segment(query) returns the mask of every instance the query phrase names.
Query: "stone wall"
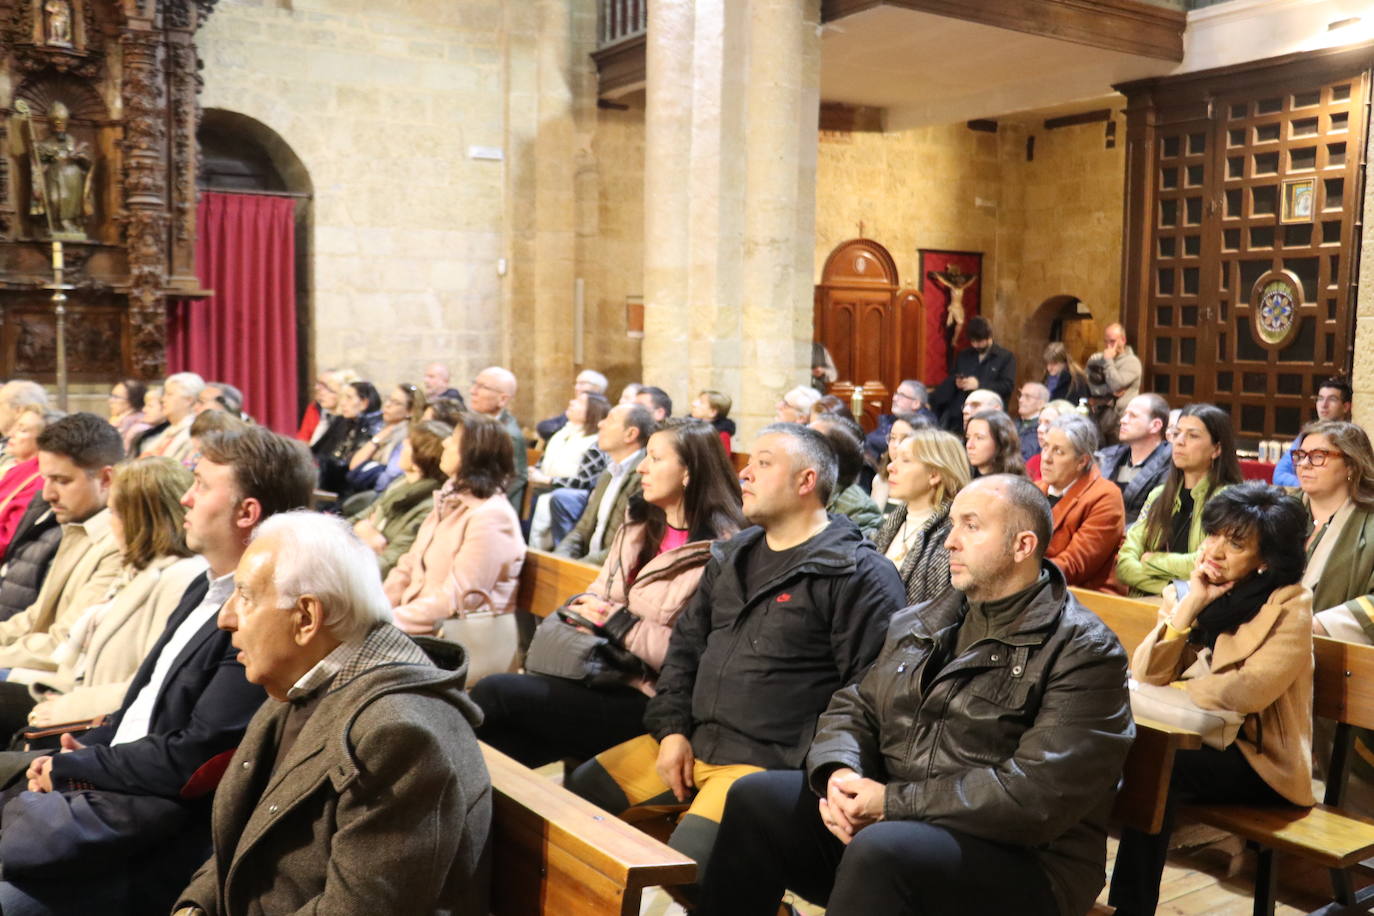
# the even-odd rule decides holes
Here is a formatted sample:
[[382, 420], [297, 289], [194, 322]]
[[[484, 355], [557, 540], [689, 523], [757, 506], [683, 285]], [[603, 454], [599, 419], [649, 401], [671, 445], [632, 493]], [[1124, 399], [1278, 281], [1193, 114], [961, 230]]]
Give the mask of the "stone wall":
[[[636, 274], [605, 258], [639, 259], [624, 218], [601, 219], [606, 191], [623, 196], [637, 166], [605, 188], [596, 178], [609, 171], [596, 158], [601, 151], [632, 160], [637, 139], [599, 126], [615, 120], [595, 108], [596, 76], [588, 54], [595, 42], [595, 0], [467, 0], [461, 3], [419, 3], [407, 0], [221, 0], [197, 40], [204, 63], [204, 105], [250, 116], [281, 136], [303, 163], [312, 183], [313, 360], [317, 366], [350, 365], [383, 385], [417, 379], [428, 360], [448, 361], [458, 387], [491, 362], [510, 365], [523, 381], [515, 410], [528, 423], [563, 406], [574, 375], [572, 336], [573, 293], [578, 275], [589, 276], [588, 329], [603, 324], [602, 301], [637, 290]], [[592, 347], [590, 354], [631, 371], [637, 352], [624, 344], [623, 317], [617, 346]], [[471, 157], [473, 146], [500, 150], [500, 160]], [[618, 234], [607, 241], [596, 237], [602, 224]], [[627, 194], [623, 204], [640, 213], [643, 205]]]

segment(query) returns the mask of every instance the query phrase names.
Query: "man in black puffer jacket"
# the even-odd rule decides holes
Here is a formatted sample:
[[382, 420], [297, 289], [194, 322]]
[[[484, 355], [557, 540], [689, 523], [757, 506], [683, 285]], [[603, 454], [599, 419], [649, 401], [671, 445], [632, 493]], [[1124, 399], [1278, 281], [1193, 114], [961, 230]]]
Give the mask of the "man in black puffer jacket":
[[837, 476], [835, 453], [824, 435], [797, 424], [775, 424], [764, 429], [755, 443], [750, 463], [741, 476], [744, 513], [756, 526], [714, 547], [696, 595], [676, 623], [656, 689], [645, 714], [646, 735], [612, 748], [577, 769], [567, 782], [570, 789], [617, 814], [635, 805], [691, 802], [669, 843], [704, 866], [712, 846], [728, 786], [740, 776], [766, 768], [800, 767], [815, 731], [816, 720], [835, 691], [860, 676], [878, 653], [889, 618], [903, 604], [904, 590], [896, 569], [847, 519], [824, 511]]
[[952, 591], [894, 616], [882, 654], [861, 681], [838, 691], [822, 718], [803, 771], [777, 771], [745, 776], [732, 788], [702, 895], [701, 916], [772, 916], [785, 887], [826, 906], [829, 916], [947, 913], [1076, 916], [1089, 909], [1104, 880], [1106, 820], [1134, 732], [1127, 688], [1127, 658], [1115, 635], [1069, 593], [1061, 573], [1042, 557], [1052, 529], [1046, 498], [1024, 478], [997, 475], [977, 480], [954, 499], [949, 544]]

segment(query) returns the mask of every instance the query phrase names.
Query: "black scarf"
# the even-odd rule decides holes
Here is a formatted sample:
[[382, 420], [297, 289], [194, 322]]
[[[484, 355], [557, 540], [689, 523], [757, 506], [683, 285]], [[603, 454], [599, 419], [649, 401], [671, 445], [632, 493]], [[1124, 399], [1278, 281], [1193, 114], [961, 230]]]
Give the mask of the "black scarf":
[[1231, 632], [1254, 617], [1276, 589], [1281, 587], [1272, 571], [1268, 570], [1248, 576], [1235, 584], [1232, 589], [1207, 605], [1196, 617], [1189, 640], [1213, 650], [1219, 634]]

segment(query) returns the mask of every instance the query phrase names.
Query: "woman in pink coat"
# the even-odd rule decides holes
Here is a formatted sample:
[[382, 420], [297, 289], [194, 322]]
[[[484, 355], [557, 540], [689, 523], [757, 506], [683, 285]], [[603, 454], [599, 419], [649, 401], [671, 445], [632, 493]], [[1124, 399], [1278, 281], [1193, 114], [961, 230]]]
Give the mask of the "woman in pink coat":
[[526, 552], [519, 521], [504, 492], [514, 470], [512, 441], [504, 426], [490, 417], [469, 412], [446, 442], [439, 466], [450, 478], [435, 496], [435, 507], [421, 524], [415, 543], [385, 579], [385, 592], [392, 603], [395, 625], [414, 635], [441, 635], [465, 645], [469, 659], [469, 685], [489, 674], [514, 670], [517, 651], [517, 635], [514, 612], [519, 575]]
[[677, 617], [695, 593], [714, 540], [732, 537], [743, 524], [739, 482], [715, 429], [701, 420], [670, 419], [650, 438], [638, 469], [643, 493], [633, 498], [600, 573], [587, 592], [570, 600], [567, 607], [597, 627], [598, 633], [639, 659], [639, 671], [627, 674], [622, 685], [598, 689], [577, 681], [531, 674], [492, 676], [473, 688], [472, 697], [482, 708], [486, 719], [477, 734], [481, 739], [529, 766], [539, 766], [568, 756], [583, 759], [643, 733], [642, 716]]

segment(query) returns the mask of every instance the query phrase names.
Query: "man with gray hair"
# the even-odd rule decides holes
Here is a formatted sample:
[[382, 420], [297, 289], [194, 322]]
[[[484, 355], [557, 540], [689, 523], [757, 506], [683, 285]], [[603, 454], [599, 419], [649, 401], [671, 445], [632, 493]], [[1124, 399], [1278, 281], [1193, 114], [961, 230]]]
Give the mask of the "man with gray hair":
[[970, 420], [975, 414], [987, 410], [1004, 410], [1004, 402], [1000, 395], [993, 391], [986, 389], [976, 389], [968, 394], [964, 401], [962, 409], [962, 423], [965, 431]]
[[527, 479], [528, 458], [527, 453], [528, 445], [520, 423], [509, 410], [507, 406], [516, 393], [517, 383], [515, 375], [504, 367], [492, 366], [484, 369], [475, 377], [469, 391], [468, 410], [490, 416], [502, 423], [511, 438], [514, 452], [515, 474], [506, 488], [506, 494], [517, 514], [521, 514]]
[[160, 433], [144, 441], [141, 446], [140, 456], [145, 455], [166, 456], [182, 462], [189, 457], [193, 447], [190, 435], [190, 426], [195, 416], [194, 409], [202, 391], [206, 386], [202, 376], [192, 372], [180, 372], [167, 377], [163, 385], [162, 404], [165, 417], [169, 425]]
[[818, 723], [804, 766], [747, 775], [734, 784], [697, 913], [703, 916], [774, 913], [785, 888], [844, 913], [1013, 913], [1040, 916], [1087, 912], [1105, 881], [1106, 825], [1134, 729], [1130, 713], [1126, 654], [1112, 632], [1071, 594], [1058, 567], [1043, 560], [1052, 517], [1042, 494], [1025, 477], [994, 475], [973, 481], [953, 499], [948, 547], [952, 590], [893, 616], [883, 653], [861, 678], [837, 691]]
[[1045, 385], [1035, 382], [1028, 382], [1022, 385], [1018, 400], [1018, 416], [1017, 427], [1022, 458], [1025, 462], [1041, 451], [1037, 434], [1040, 414], [1049, 400], [1049, 390]]
[[891, 404], [892, 412], [880, 414], [875, 430], [865, 437], [865, 448], [870, 459], [875, 464], [888, 447], [887, 437], [897, 418], [915, 418], [926, 421], [933, 427], [939, 427], [938, 419], [928, 406], [929, 393], [927, 387], [917, 379], [903, 379], [893, 394]]
[[219, 627], [232, 633], [249, 681], [264, 686], [269, 698], [253, 718], [215, 794], [212, 825], [214, 853], [179, 897], [177, 916], [210, 916], [232, 912], [442, 912], [485, 916], [487, 893], [479, 863], [491, 822], [491, 786], [473, 729], [481, 714], [463, 690], [467, 667], [462, 646], [429, 640], [435, 662], [390, 622], [391, 612], [373, 556], [340, 518], [299, 510], [272, 517], [260, 525], [235, 574], [235, 597], [219, 612]]
[[1046, 434], [1041, 459], [1041, 479], [1037, 484], [1051, 503], [1053, 515], [1053, 531], [1045, 556], [1058, 566], [1069, 585], [1098, 590], [1105, 589], [1114, 571], [1117, 551], [1125, 532], [1125, 510], [1120, 489], [1099, 472], [1093, 455], [1100, 442], [1097, 426], [1085, 416], [1070, 412], [1054, 420]]
[[[604, 395], [608, 386], [608, 381], [602, 373], [586, 368], [577, 375], [573, 387], [575, 398], [583, 394], [591, 393]], [[560, 429], [566, 425], [567, 418], [564, 412], [536, 423], [536, 433], [541, 440], [546, 442]]]
[[727, 541], [715, 544], [695, 595], [676, 623], [644, 721], [649, 733], [607, 751], [575, 770], [567, 782], [571, 790], [617, 814], [637, 805], [691, 802], [668, 843], [706, 867], [729, 785], [747, 772], [801, 766], [816, 720], [832, 693], [864, 671], [880, 649], [888, 618], [904, 604], [904, 587], [895, 569], [847, 518], [825, 513], [837, 474], [835, 454], [825, 435], [797, 424], [779, 423], [765, 427], [753, 444], [750, 462], [741, 475], [744, 514], [754, 525]]

